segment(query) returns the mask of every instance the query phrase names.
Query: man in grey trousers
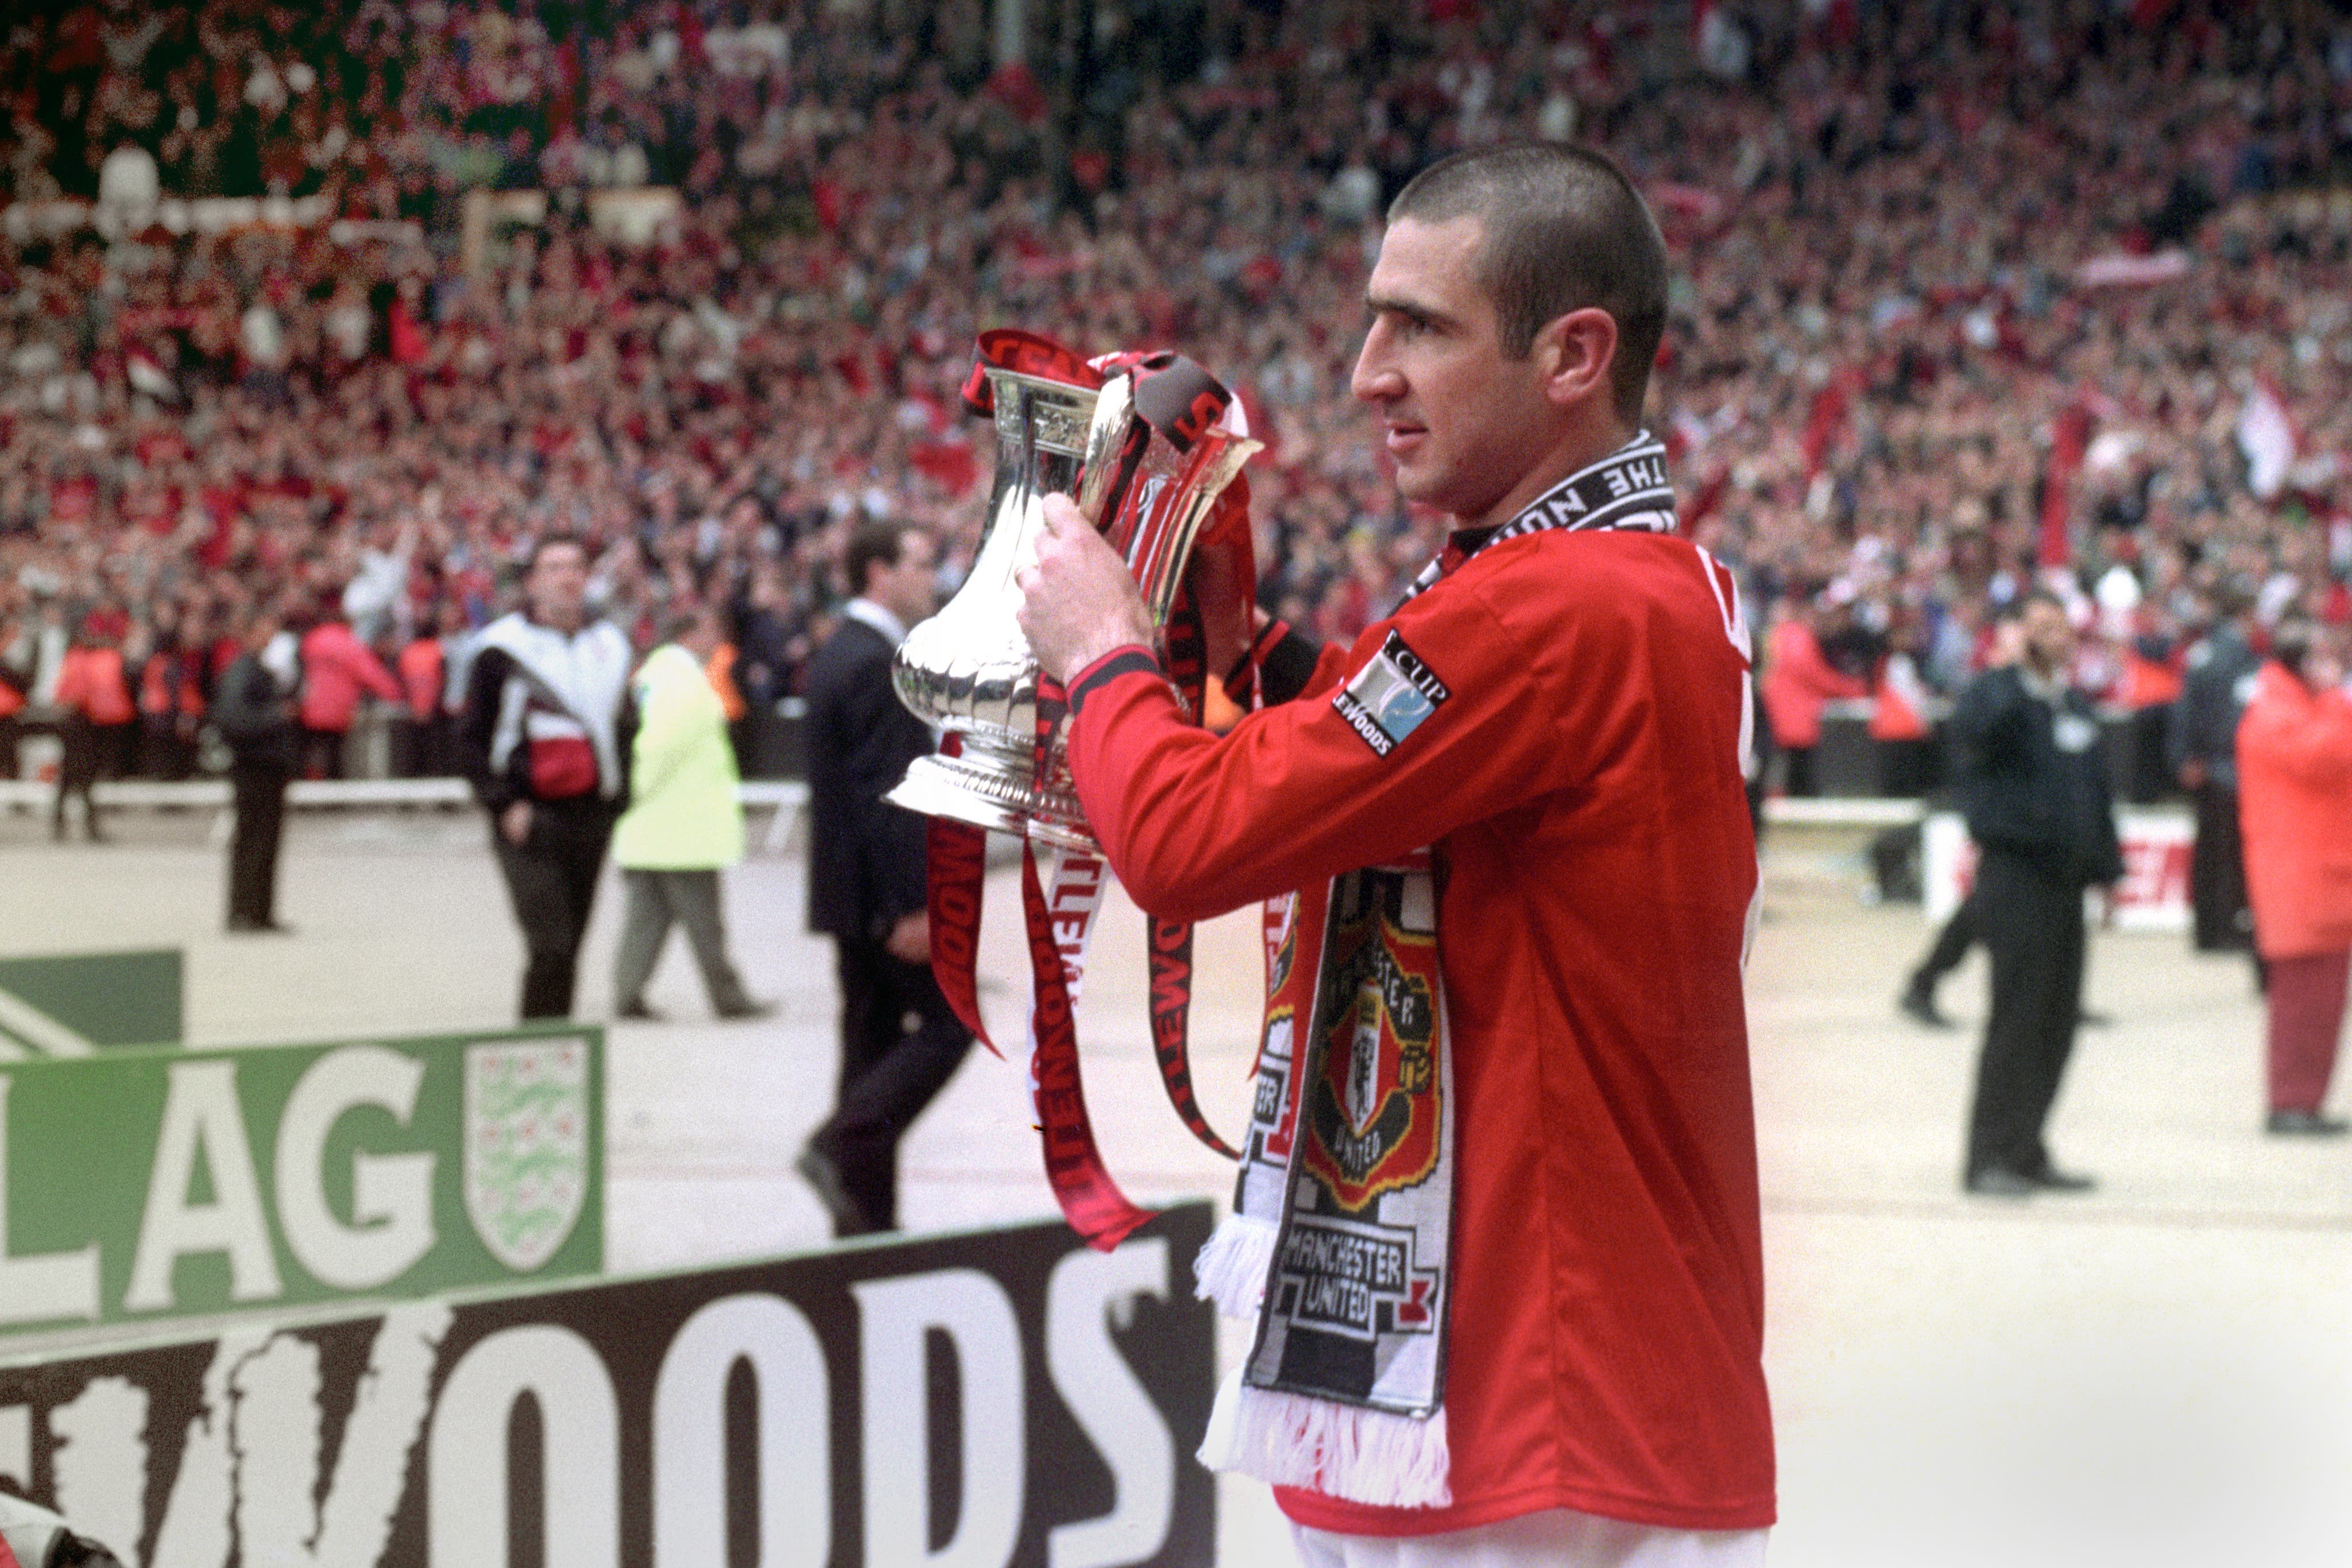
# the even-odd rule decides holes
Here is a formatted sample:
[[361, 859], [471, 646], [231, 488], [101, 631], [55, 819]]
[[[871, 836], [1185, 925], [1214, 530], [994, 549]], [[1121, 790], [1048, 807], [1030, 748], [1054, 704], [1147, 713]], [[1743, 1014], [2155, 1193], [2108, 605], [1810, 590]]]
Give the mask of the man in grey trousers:
[[622, 1019], [653, 1019], [643, 995], [673, 923], [684, 927], [714, 1012], [723, 1019], [767, 1017], [775, 1008], [749, 997], [728, 954], [720, 903], [720, 869], [741, 859], [745, 842], [737, 770], [721, 702], [704, 669], [719, 639], [715, 615], [698, 606], [675, 614], [667, 627], [667, 640], [648, 654], [631, 682], [638, 726], [631, 746], [630, 804], [614, 831], [614, 857], [622, 873], [626, 903], [614, 977], [615, 1013]]

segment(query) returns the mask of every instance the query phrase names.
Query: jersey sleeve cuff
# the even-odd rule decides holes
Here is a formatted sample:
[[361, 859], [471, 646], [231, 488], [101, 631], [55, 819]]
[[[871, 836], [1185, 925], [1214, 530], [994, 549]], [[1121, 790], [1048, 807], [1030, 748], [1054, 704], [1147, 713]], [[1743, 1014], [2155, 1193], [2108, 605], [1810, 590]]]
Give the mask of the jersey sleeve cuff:
[[1323, 647], [1316, 640], [1276, 620], [1265, 629], [1264, 649], [1260, 655], [1261, 682], [1265, 703], [1270, 706], [1293, 700], [1312, 683]]
[[1098, 687], [1124, 674], [1141, 672], [1160, 676], [1164, 674], [1160, 664], [1149, 648], [1139, 643], [1123, 646], [1102, 656], [1081, 671], [1068, 685], [1067, 692], [1070, 712], [1074, 717], [1082, 710], [1085, 701]]

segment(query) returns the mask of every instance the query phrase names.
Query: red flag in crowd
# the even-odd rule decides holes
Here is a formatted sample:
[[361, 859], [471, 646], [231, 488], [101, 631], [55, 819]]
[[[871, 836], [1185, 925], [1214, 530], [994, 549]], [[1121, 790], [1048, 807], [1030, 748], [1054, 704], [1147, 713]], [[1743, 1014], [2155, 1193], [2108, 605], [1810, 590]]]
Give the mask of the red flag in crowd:
[[1801, 443], [1808, 481], [1820, 473], [1829, 449], [1844, 426], [1853, 395], [1860, 389], [1863, 378], [1859, 369], [1849, 366], [1837, 371], [1812, 399]]
[[2063, 567], [2071, 562], [2070, 525], [2074, 480], [2083, 467], [2094, 421], [2087, 401], [2078, 397], [2060, 411], [2051, 424], [2051, 452], [2043, 489], [2038, 561], [2042, 568]]

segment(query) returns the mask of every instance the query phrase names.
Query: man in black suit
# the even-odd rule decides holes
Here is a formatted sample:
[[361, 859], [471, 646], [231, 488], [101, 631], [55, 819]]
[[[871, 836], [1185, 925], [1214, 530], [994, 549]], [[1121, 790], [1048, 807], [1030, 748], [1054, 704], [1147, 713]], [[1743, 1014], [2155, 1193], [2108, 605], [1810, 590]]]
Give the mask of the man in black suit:
[[840, 626], [812, 660], [806, 678], [806, 739], [810, 788], [809, 926], [834, 937], [842, 999], [842, 1059], [835, 1112], [811, 1137], [797, 1165], [826, 1205], [840, 1237], [897, 1228], [897, 1146], [902, 1134], [953, 1073], [972, 1041], [931, 976], [927, 914], [926, 832], [923, 819], [880, 799], [933, 744], [929, 728], [898, 704], [890, 682], [890, 658], [909, 627], [935, 607], [936, 549], [928, 534], [904, 523], [866, 523], [854, 531], [845, 558], [846, 577], [858, 591], [845, 608]]
[[2080, 1021], [2086, 888], [2113, 884], [2124, 873], [2097, 720], [2087, 700], [2068, 685], [2076, 638], [2063, 603], [2045, 591], [2027, 593], [2002, 627], [2000, 661], [1962, 691], [1948, 722], [1958, 766], [1958, 793], [1980, 855], [1969, 903], [1991, 958], [1990, 1005], [1971, 1112], [1963, 1186], [1971, 1194], [2009, 1197], [2088, 1190], [2093, 1182], [2054, 1166], [2042, 1135]]
[[285, 633], [279, 607], [266, 601], [249, 611], [240, 629], [242, 652], [222, 674], [212, 703], [212, 722], [230, 751], [233, 816], [226, 927], [233, 934], [281, 933], [289, 929], [275, 917], [275, 891], [286, 793], [296, 767], [299, 741], [294, 702], [299, 684], [299, 658], [292, 637]]

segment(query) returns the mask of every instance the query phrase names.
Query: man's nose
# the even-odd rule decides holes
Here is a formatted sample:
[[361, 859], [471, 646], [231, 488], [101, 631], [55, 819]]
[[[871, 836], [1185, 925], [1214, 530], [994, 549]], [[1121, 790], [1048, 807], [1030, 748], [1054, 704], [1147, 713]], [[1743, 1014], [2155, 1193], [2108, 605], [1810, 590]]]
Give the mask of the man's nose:
[[1351, 376], [1350, 393], [1359, 400], [1372, 402], [1386, 402], [1401, 396], [1403, 391], [1403, 378], [1386, 352], [1377, 326], [1366, 338]]

